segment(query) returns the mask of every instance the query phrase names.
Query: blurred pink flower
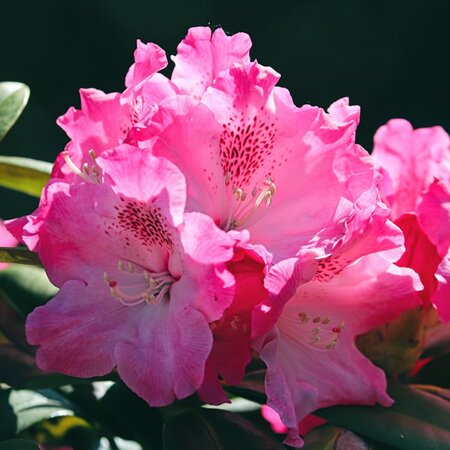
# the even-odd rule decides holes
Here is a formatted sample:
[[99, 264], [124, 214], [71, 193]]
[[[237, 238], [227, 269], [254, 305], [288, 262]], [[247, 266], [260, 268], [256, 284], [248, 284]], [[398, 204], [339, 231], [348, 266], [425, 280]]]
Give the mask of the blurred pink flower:
[[446, 321], [450, 320], [450, 254], [450, 141], [447, 133], [440, 127], [413, 129], [410, 123], [402, 119], [393, 119], [379, 129], [375, 135], [373, 157], [384, 176], [381, 186], [381, 192], [384, 200], [392, 210], [392, 218], [405, 234], [406, 252], [396, 265], [413, 268], [420, 276], [424, 287], [422, 298], [424, 306], [428, 307], [432, 304], [436, 307], [442, 320]]

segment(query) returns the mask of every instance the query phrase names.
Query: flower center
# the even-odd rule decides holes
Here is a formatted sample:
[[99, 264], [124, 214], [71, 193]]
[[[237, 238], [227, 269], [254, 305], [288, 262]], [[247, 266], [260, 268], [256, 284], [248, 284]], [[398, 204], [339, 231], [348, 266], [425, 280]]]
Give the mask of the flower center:
[[224, 194], [225, 198], [223, 203], [227, 212], [221, 226], [226, 231], [247, 227], [258, 221], [265, 213], [271, 203], [276, 190], [275, 185], [268, 176], [261, 187], [254, 187], [251, 193], [245, 191], [243, 186], [241, 187], [231, 182], [231, 173], [227, 172], [224, 179]]
[[342, 332], [345, 324], [343, 321], [338, 325], [333, 325], [328, 317], [310, 316], [305, 312], [301, 312], [297, 315], [304, 339], [307, 344], [312, 346], [316, 349], [323, 350], [331, 350], [335, 348]]
[[170, 290], [172, 283], [177, 280], [167, 271], [159, 272], [151, 272], [135, 264], [121, 260], [118, 263], [119, 272], [117, 277], [111, 277], [106, 271], [104, 274], [104, 280], [110, 289], [111, 295], [123, 304], [127, 306], [134, 306], [142, 303], [155, 304], [165, 299], [169, 299]]
[[86, 162], [82, 165], [82, 169], [78, 168], [75, 163], [71, 159], [68, 151], [64, 151], [62, 154], [65, 161], [72, 171], [81, 178], [85, 181], [90, 183], [99, 184], [102, 182], [101, 172], [95, 161], [96, 157], [94, 150], [89, 150], [89, 155], [93, 163], [90, 165]]

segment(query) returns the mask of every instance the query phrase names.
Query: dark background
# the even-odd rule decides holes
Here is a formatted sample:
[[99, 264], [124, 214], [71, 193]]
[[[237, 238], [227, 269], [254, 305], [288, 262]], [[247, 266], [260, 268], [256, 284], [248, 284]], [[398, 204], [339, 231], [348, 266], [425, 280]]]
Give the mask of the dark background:
[[[177, 44], [185, 35], [189, 27], [199, 25], [221, 26], [229, 33], [244, 31], [251, 35], [253, 42], [252, 57], [282, 73], [281, 85], [289, 88], [297, 105], [309, 103], [326, 107], [340, 97], [347, 96], [362, 108], [362, 117], [357, 140], [370, 151], [372, 144], [372, 136], [378, 127], [392, 117], [405, 117], [417, 128], [439, 124], [449, 129], [448, 67], [449, 51], [448, 0], [296, 0], [250, 1], [174, 0], [167, 2], [148, 0], [76, 0], [30, 0], [26, 1], [1, 1], [0, 9], [0, 81], [25, 81], [31, 88], [30, 102], [21, 119], [0, 145], [0, 154], [27, 156], [52, 161], [68, 140], [54, 121], [72, 105], [79, 107], [78, 91], [79, 87], [95, 87], [107, 92], [123, 90], [124, 76], [131, 62], [136, 39], [155, 42], [166, 50], [169, 55], [175, 53]], [[36, 200], [0, 188], [0, 216], [6, 218], [27, 213], [35, 206]]]

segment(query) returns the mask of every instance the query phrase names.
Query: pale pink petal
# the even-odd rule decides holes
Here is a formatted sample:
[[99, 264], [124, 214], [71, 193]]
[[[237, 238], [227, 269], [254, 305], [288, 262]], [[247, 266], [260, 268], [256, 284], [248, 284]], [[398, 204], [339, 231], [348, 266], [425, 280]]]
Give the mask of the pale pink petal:
[[229, 68], [233, 63], [242, 62], [249, 63], [249, 51], [251, 47], [251, 41], [248, 35], [244, 33], [238, 33], [228, 37], [220, 27], [213, 32], [207, 27], [196, 27], [190, 29], [186, 37], [179, 45], [177, 49], [178, 53], [173, 58], [176, 65], [172, 75], [172, 80], [178, 87], [181, 93], [192, 95], [199, 100], [207, 87], [213, 84], [215, 79], [219, 73]]
[[418, 220], [425, 233], [432, 243], [436, 246], [441, 257], [447, 254], [450, 244], [450, 183], [446, 183], [436, 180], [430, 186], [428, 191], [422, 194], [421, 198], [418, 204], [417, 210]]
[[[126, 136], [131, 125], [130, 106], [120, 103], [120, 93], [107, 94], [95, 89], [80, 89], [81, 109], [69, 108], [66, 114], [58, 118], [57, 123], [67, 134], [71, 140], [67, 145], [65, 150], [75, 165], [80, 168], [86, 162], [90, 167], [93, 162], [89, 154], [90, 149], [94, 151], [98, 156], [102, 151], [120, 144]], [[52, 173], [53, 177], [66, 178], [72, 180], [77, 179], [62, 156], [58, 156]]]
[[133, 339], [136, 335], [136, 330], [133, 324], [133, 316], [140, 313], [116, 301], [112, 298], [106, 285], [102, 282], [87, 283], [75, 280], [64, 284], [57, 296], [45, 305], [34, 310], [27, 318], [26, 327], [27, 338], [30, 343], [40, 345], [37, 355], [37, 362], [40, 368], [51, 371], [57, 371], [68, 375], [80, 377], [89, 377], [103, 375], [109, 373], [116, 364], [114, 358], [114, 346], [123, 339]]
[[136, 338], [124, 340], [115, 347], [115, 355], [119, 375], [132, 390], [142, 397], [152, 406], [164, 406], [179, 398], [187, 397], [199, 388], [203, 380], [205, 362], [212, 345], [212, 335], [207, 322], [202, 313], [190, 306], [188, 302], [177, 296], [182, 293], [172, 294], [170, 302], [157, 304], [158, 311], [153, 311], [149, 308], [136, 312], [139, 317], [135, 324]]
[[384, 199], [392, 209], [392, 217], [396, 220], [402, 213], [414, 212], [419, 198], [422, 192], [428, 189], [435, 177], [450, 182], [450, 163], [449, 138], [447, 134], [441, 127], [423, 128], [414, 130], [408, 121], [401, 119], [392, 119], [375, 133], [373, 155], [376, 165], [389, 175], [389, 183], [382, 183], [382, 192]]

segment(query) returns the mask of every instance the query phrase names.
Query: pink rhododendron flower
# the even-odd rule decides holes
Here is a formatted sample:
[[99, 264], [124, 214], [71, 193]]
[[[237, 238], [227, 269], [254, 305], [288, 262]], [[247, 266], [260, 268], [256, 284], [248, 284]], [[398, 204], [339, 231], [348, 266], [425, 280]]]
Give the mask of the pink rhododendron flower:
[[234, 280], [224, 265], [232, 256], [233, 241], [206, 216], [198, 213], [185, 213], [185, 180], [179, 170], [168, 161], [127, 145], [103, 153], [95, 162], [99, 175], [91, 181], [71, 184], [55, 179], [48, 184], [41, 204], [35, 216], [19, 223], [28, 234], [38, 233], [39, 237], [36, 249], [52, 282], [61, 289], [57, 296], [47, 304], [36, 309], [27, 319], [27, 336], [30, 343], [38, 345], [37, 362], [41, 368], [80, 377], [90, 377], [109, 373], [115, 366], [120, 376], [129, 387], [154, 406], [167, 405], [175, 399], [189, 396], [202, 385], [206, 361], [211, 351], [213, 340], [209, 324], [220, 319], [233, 298]]
[[[296, 108], [287, 90], [276, 86], [279, 76], [276, 72], [249, 60], [250, 39], [243, 33], [228, 37], [221, 29], [212, 33], [209, 28], [193, 28], [179, 46], [175, 69], [170, 80], [155, 72], [166, 63], [157, 46], [139, 43], [135, 55], [135, 61], [126, 78], [127, 90], [122, 94], [104, 94], [97, 91], [83, 91], [82, 111], [71, 110], [59, 121], [72, 139], [66, 150], [64, 165], [85, 164], [80, 177], [98, 177], [88, 150], [98, 154], [119, 142], [129, 142], [174, 162], [187, 178], [187, 210], [201, 212], [210, 216], [219, 227], [230, 233], [241, 248], [259, 255], [266, 264], [271, 260], [275, 262], [302, 252], [311, 253], [311, 258], [328, 256], [349, 232], [348, 223], [351, 217], [357, 216], [353, 223], [363, 224], [373, 215], [376, 192], [373, 168], [365, 151], [353, 143], [359, 116], [359, 107], [350, 106], [345, 98], [332, 105], [326, 114], [321, 108], [309, 106]], [[201, 389], [203, 397], [214, 403], [226, 400], [216, 379], [219, 374], [230, 382], [236, 383], [250, 357], [250, 345], [242, 342], [231, 363], [224, 348], [210, 355], [206, 377], [216, 380], [216, 394]], [[232, 313], [234, 307], [224, 316], [220, 327], [213, 330], [216, 346], [231, 345], [232, 339], [223, 339], [224, 324], [236, 325], [235, 315], [239, 317], [240, 329], [251, 328], [251, 309], [264, 300], [265, 290], [247, 302], [243, 313], [241, 289], [236, 292], [235, 307], [240, 314]], [[266, 272], [262, 266], [238, 286], [246, 286]], [[102, 136], [111, 126], [112, 130], [106, 139]], [[249, 340], [250, 330], [240, 336]]]
[[[255, 341], [254, 346], [267, 366], [266, 385], [268, 404], [279, 413], [283, 422], [289, 429], [286, 443], [299, 448], [303, 443], [298, 434], [298, 425], [301, 420], [316, 409], [339, 404], [379, 404], [390, 407], [392, 401], [386, 393], [386, 383], [385, 374], [360, 353], [355, 344], [355, 337], [395, 318], [404, 310], [418, 305], [419, 297], [413, 292], [423, 288], [417, 276], [411, 269], [397, 267], [388, 260], [386, 251], [365, 256], [346, 266], [346, 253], [320, 262], [312, 281], [304, 283], [304, 267], [300, 260], [294, 261], [287, 260], [275, 266], [269, 275], [266, 284], [273, 300], [254, 312], [258, 315], [279, 315], [275, 328]], [[265, 320], [255, 320], [255, 324], [262, 324]]]
[[[2, 220], [0, 218], [0, 247], [13, 247], [17, 245], [18, 243], [17, 241], [6, 228]], [[0, 263], [0, 270], [4, 269], [9, 266], [5, 263]]]
[[186, 38], [179, 44], [177, 56], [173, 58], [176, 64], [171, 80], [157, 72], [166, 67], [167, 61], [164, 51], [153, 43], [145, 44], [138, 40], [134, 58], [135, 62], [130, 68], [125, 79], [125, 92], [107, 94], [96, 89], [80, 89], [81, 109], [77, 110], [72, 107], [57, 122], [66, 132], [71, 140], [57, 160], [53, 172], [54, 176], [74, 179], [73, 169], [83, 167], [88, 171], [93, 162], [89, 153], [93, 151], [98, 155], [103, 151], [125, 142], [139, 145], [139, 131], [142, 127], [144, 119], [150, 116], [158, 109], [158, 105], [164, 98], [178, 94], [186, 94], [198, 99], [219, 73], [239, 61], [249, 62], [250, 38], [243, 32], [228, 37], [221, 28], [213, 32], [207, 27], [190, 28]]
[[379, 129], [375, 135], [373, 157], [385, 177], [381, 185], [382, 196], [392, 210], [392, 218], [405, 234], [406, 252], [397, 263], [400, 266], [412, 267], [420, 276], [424, 286], [422, 298], [425, 307], [433, 304], [437, 309], [442, 320], [450, 321], [450, 303], [448, 299], [450, 292], [450, 179], [450, 156], [449, 137], [441, 127], [424, 128], [414, 130], [408, 121], [401, 119], [393, 119]]

